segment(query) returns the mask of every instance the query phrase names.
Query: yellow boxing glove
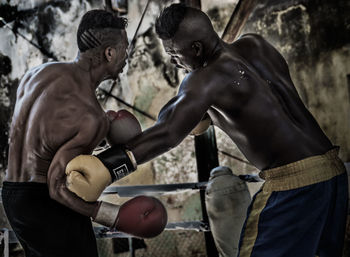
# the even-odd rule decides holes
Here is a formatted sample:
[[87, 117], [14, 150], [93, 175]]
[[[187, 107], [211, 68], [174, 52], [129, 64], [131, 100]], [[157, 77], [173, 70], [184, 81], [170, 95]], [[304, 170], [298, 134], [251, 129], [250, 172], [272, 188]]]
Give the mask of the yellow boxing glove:
[[105, 166], [96, 156], [90, 155], [79, 155], [73, 159], [67, 164], [65, 172], [67, 176], [66, 183], [68, 189], [86, 201], [96, 201], [106, 187], [112, 182], [112, 178], [109, 171]]
[[86, 201], [96, 201], [107, 186], [113, 182], [127, 175], [135, 170], [137, 165], [132, 153], [124, 148], [123, 144], [129, 140], [142, 132], [140, 124], [134, 116], [129, 112], [125, 110], [121, 110], [117, 112], [113, 111], [107, 111], [107, 116], [111, 122], [109, 131], [107, 137], [108, 142], [112, 147], [95, 156], [91, 155], [80, 155], [70, 161], [66, 167], [66, 180], [67, 188]]

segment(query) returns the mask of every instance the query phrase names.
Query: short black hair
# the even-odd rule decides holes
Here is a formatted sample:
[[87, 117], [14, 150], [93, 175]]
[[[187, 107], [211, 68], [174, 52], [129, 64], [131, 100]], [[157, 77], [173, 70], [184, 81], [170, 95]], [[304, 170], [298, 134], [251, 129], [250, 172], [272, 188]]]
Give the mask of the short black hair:
[[156, 20], [156, 24], [155, 25], [156, 32], [160, 38], [164, 40], [168, 39], [173, 38], [179, 27], [179, 25], [183, 20], [186, 14], [186, 12], [188, 8], [183, 4], [172, 4], [161, 12], [159, 16]]
[[91, 10], [85, 13], [80, 22], [77, 33], [77, 42], [80, 52], [83, 52], [89, 49], [96, 47], [100, 45], [100, 42], [87, 30], [105, 29], [109, 28], [110, 29], [118, 29], [122, 30], [126, 28], [127, 24], [127, 19], [120, 17], [115, 16], [113, 13], [108, 12], [104, 10], [99, 10]]

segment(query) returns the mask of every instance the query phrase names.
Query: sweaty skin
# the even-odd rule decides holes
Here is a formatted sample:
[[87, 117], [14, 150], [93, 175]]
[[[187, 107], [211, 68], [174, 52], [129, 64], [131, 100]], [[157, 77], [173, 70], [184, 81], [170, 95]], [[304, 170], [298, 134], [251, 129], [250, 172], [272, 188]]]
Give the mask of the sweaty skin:
[[[303, 104], [292, 82], [286, 62], [276, 49], [260, 36], [253, 34], [246, 34], [232, 44], [227, 44], [217, 37], [210, 34], [203, 36], [200, 43], [193, 43], [191, 48], [205, 49], [203, 54], [194, 55], [193, 51], [183, 46], [182, 42], [187, 40], [196, 42], [188, 27], [195, 26], [197, 30], [204, 29], [198, 33], [206, 33], [208, 24], [203, 21], [201, 16], [196, 20], [197, 12], [189, 14], [181, 24], [173, 39], [163, 41], [166, 52], [171, 55], [172, 61], [178, 67], [186, 68], [189, 72], [181, 84], [178, 94], [165, 105], [160, 112], [156, 124], [127, 144], [127, 148], [133, 152], [138, 164], [145, 162], [163, 153], [179, 144], [191, 131], [207, 112], [213, 123], [227, 133], [237, 146], [251, 163], [261, 170], [272, 168], [296, 161], [311, 156], [327, 152], [333, 146], [321, 129], [316, 121]], [[201, 23], [197, 27], [196, 22]]]
[[125, 30], [122, 34], [124, 38], [123, 42], [115, 48], [106, 48], [106, 56], [111, 59], [89, 70], [90, 64], [82, 53], [79, 60], [69, 63], [50, 63], [39, 66], [27, 72], [23, 78], [17, 91], [17, 99], [10, 129], [9, 154], [8, 168], [5, 180], [12, 182], [30, 182], [47, 183], [51, 198], [72, 209], [84, 215], [92, 217], [98, 203], [87, 203], [66, 188], [66, 182], [65, 167], [70, 160], [81, 154], [91, 154], [94, 149], [107, 135], [109, 128], [109, 121], [107, 116], [97, 100], [95, 93], [96, 88], [102, 80], [117, 77], [125, 63], [126, 55], [127, 40]]

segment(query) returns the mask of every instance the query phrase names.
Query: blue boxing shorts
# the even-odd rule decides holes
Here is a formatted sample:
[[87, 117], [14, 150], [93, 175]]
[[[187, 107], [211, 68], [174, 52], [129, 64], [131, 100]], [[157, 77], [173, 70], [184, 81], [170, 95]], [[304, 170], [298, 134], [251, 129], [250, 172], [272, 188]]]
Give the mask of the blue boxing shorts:
[[344, 164], [338, 157], [339, 148], [334, 148], [325, 154], [309, 157], [305, 159], [279, 167], [262, 171], [259, 175], [266, 180], [260, 191], [256, 193], [248, 210], [248, 215], [242, 230], [239, 247], [239, 257], [320, 257], [338, 257], [342, 256], [346, 223], [348, 191], [348, 182]]

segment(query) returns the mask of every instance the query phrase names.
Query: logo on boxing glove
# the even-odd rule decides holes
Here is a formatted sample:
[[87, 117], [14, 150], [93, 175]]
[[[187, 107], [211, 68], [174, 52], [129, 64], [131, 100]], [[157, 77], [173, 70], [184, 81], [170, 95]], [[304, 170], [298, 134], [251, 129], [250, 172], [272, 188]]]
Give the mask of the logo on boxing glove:
[[118, 167], [113, 169], [112, 172], [114, 173], [116, 180], [118, 180], [124, 177], [130, 173], [131, 173], [128, 168], [126, 164], [124, 164]]

